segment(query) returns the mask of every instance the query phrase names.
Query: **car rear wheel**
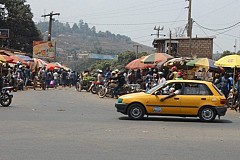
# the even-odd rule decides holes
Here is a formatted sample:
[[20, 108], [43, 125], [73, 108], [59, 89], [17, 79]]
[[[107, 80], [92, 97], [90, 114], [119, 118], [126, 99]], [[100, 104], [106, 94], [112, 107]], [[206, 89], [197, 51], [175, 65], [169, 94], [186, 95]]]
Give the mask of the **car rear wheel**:
[[216, 111], [211, 107], [205, 107], [201, 109], [199, 113], [199, 117], [201, 121], [209, 122], [214, 120], [216, 117]]
[[145, 110], [143, 106], [139, 104], [135, 103], [133, 104], [131, 104], [128, 109], [128, 114], [129, 118], [137, 120], [143, 119], [143, 118], [145, 114]]

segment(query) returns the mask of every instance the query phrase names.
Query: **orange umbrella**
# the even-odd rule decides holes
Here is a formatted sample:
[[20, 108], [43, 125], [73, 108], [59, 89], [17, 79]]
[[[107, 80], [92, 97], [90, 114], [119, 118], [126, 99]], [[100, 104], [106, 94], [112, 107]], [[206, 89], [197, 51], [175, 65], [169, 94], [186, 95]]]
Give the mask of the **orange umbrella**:
[[0, 55], [0, 61], [5, 62], [12, 62], [13, 60], [14, 59], [10, 57], [5, 55]]
[[125, 66], [125, 68], [130, 69], [142, 69], [149, 68], [153, 68], [156, 66], [153, 64], [145, 64], [140, 61], [146, 57], [147, 56], [144, 56], [138, 59], [136, 59], [132, 61]]

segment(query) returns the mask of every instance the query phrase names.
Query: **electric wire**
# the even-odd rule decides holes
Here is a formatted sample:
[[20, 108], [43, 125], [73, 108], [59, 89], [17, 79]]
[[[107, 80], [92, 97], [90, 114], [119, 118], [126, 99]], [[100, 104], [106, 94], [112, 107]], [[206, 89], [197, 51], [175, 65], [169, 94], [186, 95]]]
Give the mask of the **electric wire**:
[[[208, 37], [212, 37], [210, 36], [203, 30], [204, 29], [198, 26], [196, 26], [200, 28], [198, 29], [201, 29], [204, 34]], [[214, 44], [222, 51], [224, 51], [221, 46], [217, 44], [217, 43], [213, 41]]]
[[[126, 13], [127, 12], [135, 11], [139, 10], [143, 11], [145, 9], [149, 9], [150, 7], [148, 6], [155, 5], [151, 7], [151, 8], [158, 8], [162, 6], [170, 5], [179, 3], [183, 0], [180, 0], [177, 2], [168, 3], [160, 5], [156, 5], [156, 3], [154, 2], [159, 2], [159, 0], [151, 3], [148, 2], [148, 3], [142, 5], [138, 5], [122, 8], [118, 10], [114, 9], [116, 10], [111, 10], [104, 12], [99, 12], [87, 14], [83, 14], [81, 15], [82, 17], [85, 16], [99, 16], [101, 14], [102, 16], [112, 14], [110, 15], [117, 14], [124, 12]], [[71, 18], [80, 18], [78, 17], [72, 17], [71, 15]], [[68, 18], [70, 17], [66, 17], [64, 18]], [[161, 0], [164, 1], [166, 0]], [[139, 6], [141, 7], [138, 7]], [[136, 7], [138, 8], [135, 8]]]
[[240, 23], [240, 22], [238, 22], [230, 26], [223, 28], [217, 29], [213, 29], [205, 27], [201, 25], [195, 21], [194, 21], [196, 24], [202, 28], [207, 29], [205, 30], [216, 31], [226, 30], [234, 27], [239, 25]]

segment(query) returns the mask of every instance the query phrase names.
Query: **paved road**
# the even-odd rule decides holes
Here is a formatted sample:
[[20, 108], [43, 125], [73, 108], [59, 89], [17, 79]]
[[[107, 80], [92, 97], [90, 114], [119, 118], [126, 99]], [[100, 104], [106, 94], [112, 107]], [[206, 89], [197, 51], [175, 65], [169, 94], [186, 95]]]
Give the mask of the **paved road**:
[[72, 88], [43, 91], [39, 90], [36, 91], [32, 90], [14, 93], [14, 99], [11, 107], [5, 108], [0, 106], [0, 160], [80, 160], [164, 160], [235, 160], [239, 159], [240, 137], [240, 114], [230, 110], [225, 117], [212, 123], [202, 123], [197, 118], [151, 117], [148, 120], [136, 121], [129, 120], [126, 116], [117, 113], [114, 107], [115, 99], [111, 99], [107, 98], [101, 99], [96, 96], [86, 92], [77, 92]]

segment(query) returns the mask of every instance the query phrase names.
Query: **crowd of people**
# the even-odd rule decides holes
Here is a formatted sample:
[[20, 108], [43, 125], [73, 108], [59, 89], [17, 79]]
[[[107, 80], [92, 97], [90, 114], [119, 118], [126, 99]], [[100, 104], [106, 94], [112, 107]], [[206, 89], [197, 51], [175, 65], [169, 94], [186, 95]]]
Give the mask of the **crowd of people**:
[[[161, 69], [156, 68], [137, 70], [125, 70], [119, 71], [118, 69], [112, 70], [109, 68], [103, 71], [99, 69], [94, 74], [87, 70], [82, 73], [77, 72], [69, 70], [65, 70], [60, 68], [52, 70], [46, 69], [46, 67], [40, 67], [35, 71], [31, 70], [29, 66], [23, 66], [20, 62], [13, 67], [7, 66], [6, 65], [0, 80], [2, 88], [7, 81], [13, 85], [17, 82], [19, 90], [24, 90], [24, 87], [31, 86], [36, 79], [41, 82], [46, 82], [46, 88], [56, 88], [59, 86], [65, 87], [67, 86], [71, 87], [76, 85], [78, 81], [85, 79], [89, 79], [86, 77], [95, 77], [90, 81], [95, 81], [102, 85], [104, 80], [111, 80], [115, 82], [116, 86], [114, 89], [115, 92], [125, 84], [139, 84], [143, 90], [148, 90], [157, 85], [164, 85], [167, 80], [181, 80], [186, 78], [184, 75], [184, 71], [179, 69], [175, 66], [171, 67], [172, 68], [164, 67]], [[227, 98], [233, 87], [238, 95], [240, 92], [240, 76], [234, 76], [236, 84], [233, 84], [233, 74], [223, 73], [216, 75], [212, 81], [222, 92]]]
[[75, 71], [67, 70], [66, 70], [59, 68], [52, 70], [50, 70], [45, 67], [40, 67], [36, 70], [31, 70], [29, 66], [23, 66], [20, 62], [18, 63], [12, 67], [11, 68], [8, 64], [2, 70], [2, 75], [0, 79], [0, 87], [2, 87], [8, 85], [13, 86], [17, 86], [18, 88], [16, 89], [20, 90], [24, 90], [26, 87], [34, 85], [34, 82], [44, 83], [46, 84], [46, 88], [56, 88], [60, 85], [63, 87], [70, 86], [68, 87], [75, 86], [75, 83], [76, 85], [78, 75]]

